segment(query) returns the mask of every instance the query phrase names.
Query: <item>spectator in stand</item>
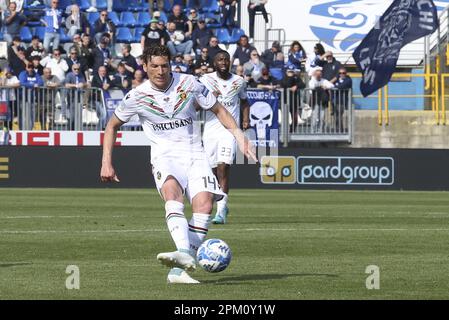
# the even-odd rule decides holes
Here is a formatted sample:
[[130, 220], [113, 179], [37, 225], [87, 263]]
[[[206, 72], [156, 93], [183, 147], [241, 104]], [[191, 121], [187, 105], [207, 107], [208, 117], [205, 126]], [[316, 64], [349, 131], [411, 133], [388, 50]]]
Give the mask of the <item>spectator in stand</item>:
[[43, 74], [42, 78], [43, 82], [43, 86], [49, 88], [54, 88], [52, 89], [59, 87], [61, 84], [60, 80], [56, 77], [57, 76], [52, 75], [51, 70], [50, 68], [44, 68], [43, 70]]
[[235, 74], [244, 78], [244, 71], [243, 66], [240, 66], [240, 65], [236, 67]]
[[192, 34], [193, 30], [193, 25], [191, 21], [183, 14], [182, 9], [180, 5], [175, 5], [172, 10], [174, 12], [169, 16], [168, 21], [168, 23], [174, 23], [175, 25], [175, 30], [178, 31], [182, 32], [183, 34], [186, 38], [190, 38]]
[[208, 52], [208, 48], [203, 48], [201, 51], [201, 55], [197, 58], [194, 66], [194, 70], [195, 74], [199, 74], [201, 73], [201, 69], [204, 65], [206, 68], [206, 72], [208, 73], [213, 72], [213, 62], [211, 58], [209, 57]]
[[266, 67], [264, 63], [260, 60], [258, 53], [256, 49], [253, 49], [251, 53], [251, 59], [243, 65], [244, 70], [244, 74], [248, 75], [248, 74], [252, 77], [256, 83], [262, 75], [262, 70]]
[[339, 71], [342, 66], [340, 62], [335, 59], [332, 52], [329, 51], [324, 54], [325, 62], [322, 67], [323, 69], [323, 78], [330, 81], [331, 83], [335, 84], [339, 75]]
[[131, 88], [132, 83], [132, 79], [128, 74], [124, 64], [123, 63], [119, 63], [117, 69], [117, 73], [115, 74], [111, 83], [112, 87], [120, 89], [125, 95]]
[[186, 66], [186, 70], [185, 73], [193, 75], [194, 73], [194, 60], [192, 56], [190, 55], [184, 55], [183, 59], [184, 61], [184, 65]]
[[97, 44], [99, 44], [104, 36], [105, 33], [107, 33], [112, 43], [114, 42], [114, 36], [116, 32], [116, 27], [112, 21], [112, 20], [108, 18], [108, 13], [106, 10], [102, 10], [99, 19], [95, 21], [94, 28], [95, 40]]
[[92, 52], [93, 62], [93, 72], [96, 73], [101, 66], [105, 66], [108, 70], [112, 70], [111, 64], [111, 60], [112, 58], [111, 53], [109, 49], [109, 39], [107, 36], [103, 36], [100, 41], [98, 45], [94, 48]]
[[40, 58], [38, 59], [42, 59], [45, 53], [44, 49], [41, 42], [40, 43], [39, 37], [35, 35], [35, 36], [32, 37], [31, 45], [26, 49], [25, 55], [27, 60], [31, 61], [32, 58], [36, 56]]
[[3, 34], [4, 40], [8, 41], [8, 45], [11, 44], [14, 37], [20, 36], [20, 30], [22, 26], [26, 23], [26, 18], [17, 10], [17, 6], [15, 2], [9, 2], [9, 6], [7, 11], [5, 11], [3, 19], [4, 19], [4, 24], [6, 27], [6, 33]]
[[190, 13], [187, 18], [192, 24], [192, 33], [194, 32], [197, 27], [198, 23], [200, 19], [204, 19], [198, 13], [197, 9], [195, 8], [191, 8], [189, 12], [191, 12]]
[[352, 81], [351, 77], [347, 73], [346, 68], [340, 66], [337, 78], [335, 82], [335, 87], [338, 91], [334, 93], [332, 101], [333, 115], [334, 115], [336, 128], [341, 132], [343, 132], [345, 128], [344, 127], [343, 115], [345, 111], [349, 108], [350, 100], [350, 89], [352, 89]]
[[8, 61], [14, 75], [19, 76], [22, 71], [25, 71], [26, 67], [26, 66], [29, 62], [27, 60], [25, 54], [25, 50], [23, 46], [21, 46], [21, 42], [20, 37], [15, 36], [17, 37], [14, 37], [12, 43], [8, 48]]
[[83, 58], [78, 56], [78, 52], [75, 48], [71, 48], [69, 52], [69, 56], [65, 59], [67, 63], [68, 67], [68, 70], [73, 70], [72, 66], [76, 64], [80, 66], [80, 72], [84, 77], [88, 69], [88, 67], [86, 62]]
[[296, 72], [300, 72], [303, 68], [302, 64], [307, 60], [307, 56], [304, 49], [303, 48], [299, 41], [294, 41], [291, 45], [289, 50], [287, 67], [292, 66], [294, 66]]
[[199, 55], [199, 50], [202, 48], [208, 47], [207, 46], [212, 36], [213, 38], [213, 34], [212, 30], [208, 29], [206, 25], [205, 20], [201, 17], [198, 21], [197, 27], [194, 30], [192, 36], [193, 45], [193, 49], [194, 49], [196, 54]]
[[235, 25], [235, 20], [236, 8], [238, 1], [239, 0], [220, 0], [219, 3], [220, 8], [221, 26], [223, 28], [228, 28], [230, 31]]
[[92, 84], [91, 82], [92, 87], [100, 88], [102, 91], [105, 99], [110, 97], [109, 91], [108, 91], [111, 87], [112, 83], [110, 78], [109, 77], [107, 68], [104, 66], [100, 66], [97, 71], [94, 75], [92, 79]]
[[80, 64], [74, 63], [76, 64], [72, 64], [71, 72], [68, 73], [65, 82], [65, 87], [67, 88], [84, 89], [89, 87], [89, 85], [82, 71]]
[[144, 30], [141, 35], [141, 42], [142, 50], [146, 47], [157, 44], [165, 45], [165, 34], [166, 32], [159, 29], [158, 26], [158, 20], [153, 18], [150, 22], [149, 24]]
[[42, 66], [49, 68], [52, 70], [52, 74], [56, 76], [60, 81], [62, 83], [64, 82], [66, 73], [69, 69], [68, 65], [65, 59], [62, 59], [60, 50], [56, 48], [53, 52], [52, 56], [48, 55], [44, 58], [40, 62]]
[[81, 13], [80, 10], [79, 6], [77, 4], [73, 4], [70, 6], [71, 14], [66, 18], [65, 23], [67, 30], [68, 30], [67, 35], [71, 37], [78, 33], [81, 34], [81, 33], [90, 34], [90, 30], [89, 23], [84, 13]]
[[148, 0], [149, 4], [149, 12], [151, 17], [154, 17], [154, 13], [159, 11], [160, 12], [164, 11], [164, 0]]
[[[184, 63], [182, 54], [177, 54], [174, 59], [174, 60], [171, 65], [172, 71], [175, 72], [185, 73], [187, 71], [187, 67]], [[175, 71], [179, 69], [181, 71]]]
[[50, 44], [52, 44], [53, 50], [59, 48], [60, 38], [59, 30], [60, 30], [62, 23], [62, 19], [63, 19], [61, 10], [57, 9], [59, 1], [57, 0], [51, 0], [50, 4], [50, 8], [46, 9], [43, 19], [40, 20], [45, 27], [44, 41], [43, 45], [46, 52], [50, 52]]
[[73, 45], [70, 48], [71, 51], [72, 49], [76, 50], [79, 57], [81, 57], [81, 49], [82, 43], [81, 38], [81, 34], [76, 33], [72, 38]]
[[312, 72], [312, 76], [309, 82], [309, 88], [312, 89], [311, 104], [312, 110], [312, 132], [317, 132], [319, 133], [323, 131], [325, 123], [324, 122], [324, 117], [325, 113], [330, 101], [329, 93], [329, 89], [334, 88], [334, 85], [329, 81], [323, 78], [322, 73], [322, 67], [315, 67]]
[[[0, 86], [4, 88], [0, 92], [1, 92], [0, 99], [2, 101], [8, 101], [8, 106], [12, 113], [12, 117], [18, 117], [18, 108], [17, 104], [16, 95], [17, 90], [20, 86], [20, 82], [17, 76], [14, 75], [9, 67], [6, 67], [4, 70], [3, 77], [0, 71]], [[12, 129], [14, 121], [15, 123], [17, 119], [13, 119], [9, 122], [8, 129]]]
[[223, 50], [219, 47], [219, 42], [217, 37], [213, 36], [212, 36], [209, 41], [209, 45], [207, 47], [208, 53], [211, 60], [213, 61], [217, 53], [218, 53]]
[[95, 48], [95, 46], [89, 36], [85, 34], [83, 34], [81, 38], [82, 39], [79, 56], [84, 59], [88, 67], [89, 68], [93, 68], [93, 51]]
[[250, 53], [257, 49], [250, 45], [248, 41], [248, 37], [246, 35], [242, 35], [239, 40], [237, 48], [235, 52], [234, 53], [231, 63], [231, 65], [234, 65], [235, 58], [239, 60], [239, 65], [243, 65], [250, 60]]
[[281, 50], [280, 44], [278, 41], [274, 41], [270, 49], [265, 50], [262, 54], [260, 58], [263, 63], [269, 68], [271, 68], [274, 63], [277, 59], [277, 54], [282, 51]]
[[269, 90], [271, 91], [280, 88], [280, 85], [278, 81], [273, 77], [271, 75], [268, 69], [263, 67], [262, 72], [262, 76], [258, 79], [257, 84], [257, 88], [260, 89]]
[[132, 81], [132, 88], [136, 88], [138, 86], [144, 83], [145, 79], [144, 76], [144, 72], [141, 70], [136, 70], [134, 74], [134, 79]]
[[314, 48], [314, 55], [308, 58], [306, 62], [306, 73], [307, 71], [309, 75], [312, 75], [314, 71], [317, 67], [321, 67], [320, 68], [324, 65], [325, 61], [325, 50], [322, 44], [321, 43], [317, 43]]
[[36, 56], [32, 57], [31, 61], [30, 61], [34, 68], [34, 71], [40, 75], [41, 77], [43, 74], [43, 67], [40, 63], [41, 59], [39, 58], [41, 57]]
[[209, 69], [205, 66], [201, 66], [201, 67], [196, 75], [197, 77], [198, 78], [199, 78], [204, 75], [208, 73], [209, 73], [208, 70]]
[[265, 5], [268, 1], [269, 0], [249, 0], [248, 8], [249, 18], [249, 28], [250, 38], [252, 39], [254, 38], [254, 34], [255, 18], [256, 12], [261, 12], [264, 18], [266, 24], [267, 23], [269, 22], [268, 18], [268, 14], [266, 10]]
[[169, 22], [167, 28], [167, 32], [170, 38], [170, 41], [168, 41], [167, 46], [171, 52], [172, 56], [176, 56], [178, 53], [183, 54], [190, 54], [192, 50], [193, 44], [192, 40], [188, 40], [183, 32], [179, 30], [176, 30], [176, 26], [174, 22]]
[[130, 78], [132, 79], [134, 75], [134, 73], [138, 66], [135, 57], [131, 55], [131, 45], [127, 44], [124, 44], [122, 48], [122, 54], [123, 56], [120, 62], [123, 63], [127, 73]]
[[[19, 76], [20, 85], [28, 89], [32, 89], [37, 88], [43, 86], [43, 82], [41, 76], [35, 72], [32, 64], [28, 63], [26, 66], [26, 70], [21, 72]], [[27, 92], [27, 104], [22, 107], [29, 108], [32, 116], [29, 118], [28, 128], [32, 129], [34, 125], [35, 120], [36, 104], [36, 96], [35, 92]], [[22, 117], [19, 117], [19, 128], [23, 129]], [[42, 128], [46, 127], [43, 124]]]
[[275, 60], [270, 66], [270, 68], [280, 68], [284, 73], [285, 65], [285, 57], [283, 53], [282, 52], [278, 52], [276, 55], [276, 59]]
[[289, 107], [289, 111], [292, 118], [292, 122], [290, 128], [291, 132], [298, 124], [302, 124], [305, 122], [301, 117], [301, 105], [300, 90], [305, 88], [305, 84], [299, 76], [295, 72], [296, 69], [294, 65], [290, 65], [287, 69], [284, 77], [281, 82], [281, 87], [284, 88], [284, 101]]
[[244, 78], [246, 82], [247, 87], [250, 88], [257, 88], [257, 83], [251, 76], [251, 72], [245, 71], [244, 69]]

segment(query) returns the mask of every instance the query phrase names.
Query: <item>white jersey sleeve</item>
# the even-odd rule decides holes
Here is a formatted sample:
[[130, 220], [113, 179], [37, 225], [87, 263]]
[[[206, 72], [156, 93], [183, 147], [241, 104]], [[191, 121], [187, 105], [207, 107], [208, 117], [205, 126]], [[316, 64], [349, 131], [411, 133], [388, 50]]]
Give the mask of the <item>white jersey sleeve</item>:
[[246, 81], [243, 81], [243, 83], [240, 90], [239, 94], [239, 98], [243, 100], [247, 100], [248, 99], [247, 94], [247, 85]]
[[128, 122], [134, 115], [138, 114], [138, 104], [135, 98], [135, 92], [132, 90], [123, 98], [119, 105], [115, 110], [114, 113], [117, 118], [123, 122]]
[[216, 103], [217, 102], [217, 98], [215, 96], [204, 84], [199, 81], [195, 81], [195, 85], [193, 90], [195, 99], [196, 101], [202, 109], [208, 110], [212, 108]]

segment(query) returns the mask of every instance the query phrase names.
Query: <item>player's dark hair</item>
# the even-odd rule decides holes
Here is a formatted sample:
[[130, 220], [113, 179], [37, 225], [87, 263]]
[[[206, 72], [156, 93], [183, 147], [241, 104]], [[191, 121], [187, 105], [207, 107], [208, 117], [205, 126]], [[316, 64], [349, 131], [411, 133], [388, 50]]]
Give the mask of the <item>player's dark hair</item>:
[[222, 50], [220, 51], [215, 55], [214, 59], [214, 63], [218, 61], [218, 59], [219, 55], [223, 55], [228, 59], [230, 60], [230, 56], [229, 52], [225, 51], [226, 50]]
[[144, 48], [143, 52], [141, 56], [142, 61], [146, 64], [151, 61], [152, 57], [157, 56], [167, 57], [170, 62], [172, 58], [171, 54], [167, 46], [161, 45], [152, 45]]

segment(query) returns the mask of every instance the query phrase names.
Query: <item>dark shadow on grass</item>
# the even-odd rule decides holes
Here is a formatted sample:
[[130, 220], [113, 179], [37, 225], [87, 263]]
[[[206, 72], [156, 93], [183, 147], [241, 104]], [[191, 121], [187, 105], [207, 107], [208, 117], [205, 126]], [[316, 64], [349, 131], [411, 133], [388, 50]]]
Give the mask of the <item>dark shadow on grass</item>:
[[335, 274], [323, 274], [301, 273], [296, 274], [257, 274], [238, 276], [228, 276], [224, 277], [214, 280], [205, 280], [201, 282], [207, 284], [209, 283], [212, 284], [224, 284], [222, 285], [231, 284], [237, 284], [247, 282], [255, 281], [276, 280], [284, 279], [292, 277], [329, 277], [336, 278], [339, 276]]
[[4, 268], [11, 267], [27, 265], [31, 265], [34, 263], [30, 262], [18, 262], [16, 263], [0, 263], [0, 268]]

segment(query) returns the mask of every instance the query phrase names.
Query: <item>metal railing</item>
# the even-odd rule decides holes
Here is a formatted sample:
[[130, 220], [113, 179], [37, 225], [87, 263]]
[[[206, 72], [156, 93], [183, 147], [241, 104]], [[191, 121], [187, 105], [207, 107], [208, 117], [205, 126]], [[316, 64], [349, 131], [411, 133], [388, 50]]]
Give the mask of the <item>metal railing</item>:
[[330, 142], [344, 142], [351, 143], [353, 139], [354, 118], [353, 115], [352, 90], [349, 89], [345, 90], [332, 89], [328, 90], [322, 89], [305, 89], [294, 93], [290, 91], [282, 91], [281, 116], [280, 114], [281, 124], [281, 140], [286, 147], [289, 141]]
[[106, 124], [107, 114], [105, 104], [105, 99], [102, 90], [97, 88], [77, 89], [59, 87], [59, 88], [40, 87], [30, 88], [21, 87], [17, 88], [0, 87], [0, 102], [5, 106], [8, 111], [8, 116], [5, 124], [12, 130], [70, 130], [102, 130]]

